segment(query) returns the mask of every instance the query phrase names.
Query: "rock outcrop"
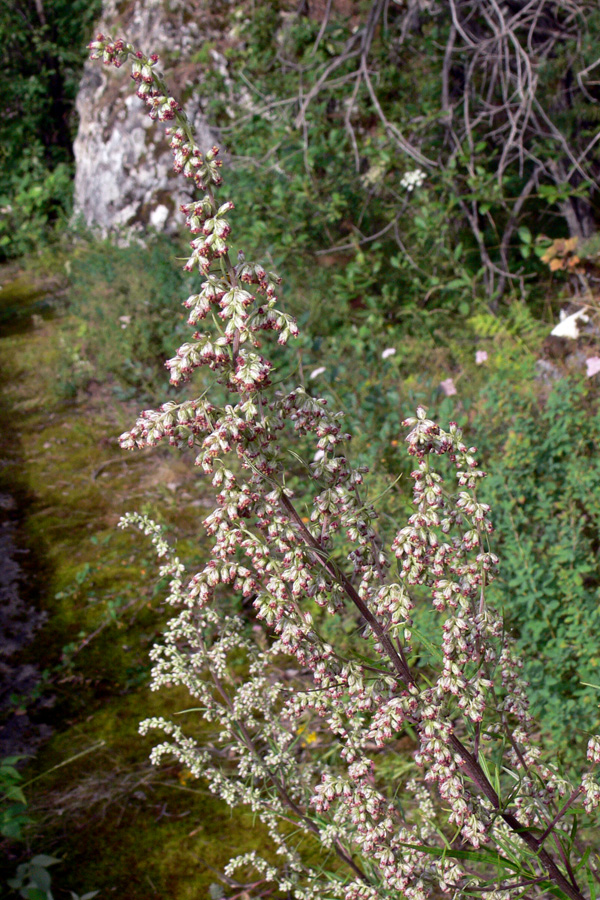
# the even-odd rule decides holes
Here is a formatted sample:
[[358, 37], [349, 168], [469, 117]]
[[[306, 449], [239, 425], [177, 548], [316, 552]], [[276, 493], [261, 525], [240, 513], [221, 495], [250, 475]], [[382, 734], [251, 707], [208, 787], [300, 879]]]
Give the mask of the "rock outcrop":
[[[162, 128], [156, 126], [147, 116], [143, 102], [136, 97], [126, 72], [87, 61], [77, 97], [79, 127], [74, 146], [76, 165], [74, 206], [76, 216], [82, 216], [87, 225], [99, 229], [102, 233], [122, 229], [142, 230], [148, 227], [171, 234], [177, 231], [182, 221], [178, 206], [189, 199], [185, 183], [171, 170], [171, 153]], [[105, 0], [102, 18], [96, 29], [114, 37], [122, 36], [145, 52], [159, 53], [161, 67], [172, 93], [179, 98], [185, 93], [189, 97], [184, 107], [197, 132], [200, 146], [210, 147], [219, 136], [203, 115], [200, 94], [195, 86], [199, 67], [190, 62], [208, 36], [206, 16], [199, 17], [194, 0]]]

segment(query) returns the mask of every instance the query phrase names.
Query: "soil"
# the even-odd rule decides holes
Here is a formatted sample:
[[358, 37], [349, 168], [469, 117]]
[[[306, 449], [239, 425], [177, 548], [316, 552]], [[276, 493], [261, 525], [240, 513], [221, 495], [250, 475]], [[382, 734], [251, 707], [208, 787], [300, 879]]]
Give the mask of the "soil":
[[52, 697], [36, 697], [41, 681], [40, 667], [34, 663], [24, 661], [22, 651], [29, 646], [46, 617], [27, 597], [29, 585], [26, 573], [20, 563], [28, 554], [28, 549], [18, 545], [18, 513], [16, 499], [7, 493], [0, 491], [0, 759], [9, 756], [32, 757], [40, 743], [51, 735], [51, 727], [39, 719], [40, 713], [52, 705]]

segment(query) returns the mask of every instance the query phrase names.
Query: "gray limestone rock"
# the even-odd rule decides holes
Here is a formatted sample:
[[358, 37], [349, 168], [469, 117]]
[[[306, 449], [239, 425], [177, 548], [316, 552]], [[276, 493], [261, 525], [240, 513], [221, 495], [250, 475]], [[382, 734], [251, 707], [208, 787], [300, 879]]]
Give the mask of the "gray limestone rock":
[[[125, 69], [119, 71], [88, 60], [85, 67], [77, 99], [79, 126], [74, 146], [76, 165], [74, 206], [76, 216], [81, 216], [87, 225], [105, 234], [111, 231], [142, 231], [149, 227], [162, 232], [175, 233], [184, 219], [178, 207], [191, 197], [191, 188], [171, 170], [171, 153], [161, 125], [153, 123], [147, 116], [143, 102], [134, 95], [132, 83]], [[184, 108], [195, 128], [200, 146], [208, 148], [218, 140], [218, 132], [209, 126], [202, 112], [200, 95], [194, 80], [198, 74], [190, 60], [206, 38], [193, 14], [193, 5], [184, 0], [130, 0], [125, 4], [116, 0], [105, 0], [102, 18], [95, 29], [113, 37], [122, 36], [146, 53], [156, 52], [164, 63], [164, 73], [172, 94], [180, 97], [184, 87], [190, 96]]]

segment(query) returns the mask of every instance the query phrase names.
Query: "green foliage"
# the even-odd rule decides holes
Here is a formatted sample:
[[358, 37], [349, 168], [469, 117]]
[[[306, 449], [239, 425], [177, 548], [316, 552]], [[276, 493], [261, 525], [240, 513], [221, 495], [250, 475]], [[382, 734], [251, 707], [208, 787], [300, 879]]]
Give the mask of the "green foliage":
[[[592, 179], [548, 177], [555, 163], [556, 146], [548, 136], [531, 135], [532, 158], [546, 160], [545, 175], [538, 174], [535, 194], [530, 181], [536, 162], [505, 165], [502, 145], [483, 113], [464, 140], [450, 140], [443, 96], [445, 48], [451, 29], [450, 11], [441, 4], [433, 17], [425, 13], [403, 34], [406, 12], [392, 5], [369, 50], [368, 68], [376, 74], [376, 93], [383, 115], [429, 160], [412, 190], [402, 180], [420, 166], [397, 144], [378, 116], [364, 81], [357, 77], [357, 59], [344, 54], [357, 23], [333, 14], [315, 50], [319, 19], [281, 13], [277, 3], [248, 12], [246, 7], [238, 7], [237, 44], [227, 50], [230, 73], [244, 88], [233, 124], [224, 130], [224, 140], [232, 152], [233, 173], [228, 177], [238, 201], [237, 221], [253, 252], [268, 253], [276, 266], [326, 300], [305, 300], [310, 324], [333, 333], [351, 323], [360, 324], [374, 312], [384, 324], [401, 323], [406, 333], [431, 334], [438, 328], [456, 332], [503, 284], [510, 294], [523, 296], [529, 283], [533, 300], [544, 297], [536, 283], [545, 273], [532, 248], [540, 230], [557, 237], [565, 233], [557, 214], [571, 197], [589, 198]], [[583, 67], [593, 61], [594, 41], [576, 44], [566, 35], [555, 55], [540, 66], [537, 90], [543, 108], [554, 110], [568, 140], [587, 147], [571, 105], [576, 102], [585, 122], [594, 117], [593, 97], [568, 88], [574, 58]], [[476, 105], [480, 91], [493, 90], [483, 76], [468, 72], [469, 53], [453, 54], [449, 88], [456, 115], [462, 115], [460, 90], [468, 83]], [[219, 72], [205, 75], [215, 120], [231, 117], [232, 93]], [[303, 103], [329, 64], [336, 68], [303, 112], [304, 122], [297, 121]], [[592, 10], [589, 21], [593, 30], [600, 26]]]
[[28, 900], [54, 900], [50, 889], [51, 877], [48, 868], [60, 862], [60, 860], [41, 853], [28, 862], [19, 865], [15, 877], [8, 880], [8, 885], [19, 892], [19, 896]]
[[[598, 556], [600, 529], [600, 409], [594, 381], [575, 376], [560, 378], [551, 390], [540, 379], [536, 364], [548, 326], [536, 319], [527, 305], [515, 302], [500, 316], [482, 310], [465, 323], [462, 343], [455, 337], [442, 349], [438, 335], [428, 344], [424, 337], [409, 340], [398, 330], [379, 330], [375, 316], [360, 326], [349, 326], [326, 338], [315, 337], [301, 349], [307, 386], [345, 407], [345, 427], [354, 433], [351, 456], [374, 469], [376, 490], [389, 488], [389, 477], [400, 478], [379, 502], [386, 511], [378, 527], [383, 534], [392, 531], [404, 506], [408, 472], [403, 462], [400, 422], [412, 407], [422, 403], [436, 417], [455, 418], [488, 463], [489, 475], [483, 484], [484, 499], [494, 508], [493, 546], [502, 559], [499, 579], [489, 588], [522, 648], [536, 717], [563, 753], [572, 745], [572, 733], [598, 730], [598, 694], [584, 683], [597, 684], [600, 659], [598, 651], [600, 575]], [[432, 637], [433, 617], [421, 608], [414, 615], [420, 631]], [[446, 398], [438, 387], [448, 373], [454, 374], [458, 395]], [[474, 347], [486, 348], [490, 358], [484, 366], [474, 366]], [[323, 365], [326, 370], [311, 383], [310, 368]], [[384, 361], [381, 352], [388, 345], [397, 351]], [[419, 664], [429, 664], [427, 653], [420, 653]]]
[[164, 371], [164, 359], [174, 350], [173, 321], [180, 319], [182, 330], [186, 319], [181, 303], [185, 280], [179, 264], [173, 260], [174, 246], [163, 239], [149, 239], [144, 247], [136, 245], [120, 247], [110, 240], [87, 243], [82, 246], [70, 263], [69, 307], [77, 319], [64, 361], [62, 376], [63, 390], [67, 393], [92, 379], [103, 381], [110, 377], [116, 379], [126, 397], [138, 392], [153, 393], [157, 384], [168, 380]]
[[[14, 766], [24, 757], [12, 756], [0, 760], [0, 835], [13, 841], [23, 839], [22, 828], [32, 823], [32, 819], [26, 815], [28, 803], [20, 784], [22, 776]], [[19, 865], [13, 878], [8, 879], [7, 885], [14, 890], [25, 900], [53, 900], [51, 889], [51, 878], [48, 868], [60, 862], [57, 858], [44, 854], [39, 854]], [[70, 891], [73, 900], [90, 900], [97, 895], [97, 891], [85, 893], [81, 897]]]
[[15, 766], [22, 757], [18, 756], [7, 757], [0, 761], [0, 834], [4, 837], [19, 841], [22, 837], [22, 828], [32, 820], [26, 815], [27, 801], [20, 784], [23, 778]]
[[556, 742], [566, 749], [576, 733], [598, 729], [597, 693], [583, 683], [597, 683], [600, 664], [598, 637], [600, 630], [600, 410], [597, 393], [591, 384], [574, 378], [558, 380], [544, 401], [531, 377], [522, 384], [499, 377], [487, 384], [481, 422], [475, 440], [490, 462], [490, 473], [483, 486], [484, 500], [494, 505], [495, 542], [502, 559], [501, 576], [491, 588], [496, 603], [503, 609], [507, 623], [518, 634], [535, 713]]
[[73, 112], [77, 87], [85, 55], [84, 46], [101, 7], [99, 0], [15, 0], [0, 5], [0, 47], [3, 67], [2, 112], [0, 125], [0, 260], [35, 250], [39, 243], [70, 208], [72, 165], [72, 140], [75, 123]]
[[70, 163], [62, 162], [52, 169], [48, 168], [40, 154], [39, 146], [31, 151], [24, 151], [18, 165], [0, 184], [0, 256], [22, 256], [36, 251], [66, 220], [71, 210], [73, 172]]
[[[8, 885], [15, 890], [19, 890], [19, 896], [25, 900], [53, 900], [51, 885], [52, 879], [48, 868], [61, 862], [59, 859], [45, 854], [38, 854], [29, 861], [18, 866], [15, 877], [8, 880]], [[91, 900], [100, 892], [96, 891], [88, 892], [81, 896], [71, 891], [70, 892], [72, 900]]]
[[[309, 306], [310, 322], [332, 333], [352, 322], [359, 323], [373, 313], [386, 322], [400, 322], [411, 331], [431, 330], [442, 322], [449, 325], [451, 315], [467, 315], [477, 293], [480, 264], [473, 240], [456, 227], [455, 203], [444, 184], [430, 180], [410, 194], [398, 184], [407, 169], [415, 169], [413, 162], [392, 149], [382, 129], [373, 123], [365, 89], [359, 90], [356, 129], [361, 138], [357, 174], [350, 137], [344, 123], [347, 89], [342, 85], [317, 96], [307, 111], [307, 127], [303, 131], [292, 124], [299, 107], [292, 99], [300, 92], [296, 71], [268, 63], [274, 52], [273, 40], [264, 44], [262, 17], [244, 22], [245, 48], [230, 55], [234, 72], [243, 74], [253, 88], [253, 101], [258, 108], [255, 114], [242, 111], [224, 137], [234, 153], [230, 184], [238, 199], [236, 220], [251, 252], [267, 252], [288, 277], [308, 285], [320, 299]], [[317, 21], [298, 19], [285, 24], [283, 54], [308, 70], [303, 76], [304, 92], [316, 81], [316, 66], [341, 52], [350, 32], [345, 22], [331, 26], [314, 59], [311, 53], [318, 28]], [[377, 64], [382, 64], [382, 99], [400, 97], [413, 107], [416, 87], [410, 68], [383, 65], [389, 48], [384, 40], [377, 50]], [[223, 100], [227, 95], [220, 74], [211, 75], [214, 118], [223, 118]], [[265, 117], [260, 110], [268, 105], [261, 98], [278, 105]], [[349, 62], [338, 69], [342, 78], [353, 70]], [[383, 231], [377, 240], [364, 240]]]

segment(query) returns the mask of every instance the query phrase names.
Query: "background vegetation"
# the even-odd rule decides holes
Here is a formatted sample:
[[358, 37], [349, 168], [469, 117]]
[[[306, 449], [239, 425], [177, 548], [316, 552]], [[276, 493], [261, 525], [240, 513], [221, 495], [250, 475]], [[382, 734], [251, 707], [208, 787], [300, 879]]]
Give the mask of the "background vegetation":
[[0, 6], [0, 46], [2, 50], [2, 113], [0, 117], [0, 261], [34, 251], [51, 236], [56, 226], [64, 225], [71, 212], [73, 165], [73, 141], [76, 131], [74, 107], [78, 83], [85, 54], [85, 46], [101, 8], [101, 0], [13, 0]]
[[[541, 732], [565, 759], [584, 748], [586, 732], [598, 730], [598, 677], [600, 502], [598, 376], [587, 377], [586, 361], [599, 355], [595, 318], [598, 302], [597, 88], [587, 75], [600, 34], [598, 9], [560, 3], [554, 44], [533, 43], [541, 58], [535, 96], [581, 164], [574, 169], [552, 129], [530, 121], [511, 155], [503, 156], [511, 110], [490, 87], [490, 69], [472, 69], [473, 54], [456, 35], [445, 3], [432, 15], [415, 4], [328, 4], [328, 20], [318, 6], [258, 2], [222, 7], [223, 42], [197, 48], [207, 111], [213, 121], [229, 121], [222, 138], [230, 152], [227, 180], [236, 203], [235, 238], [247, 253], [269, 261], [284, 277], [285, 302], [304, 327], [293, 362], [280, 358], [278, 377], [303, 381], [346, 409], [354, 456], [372, 467], [372, 495], [386, 491], [386, 534], [406, 502], [401, 420], [421, 402], [442, 420], [456, 419], [480, 450], [490, 473], [484, 488], [495, 509], [496, 551], [503, 561], [494, 596], [527, 653], [526, 671]], [[88, 757], [50, 773], [24, 792], [34, 824], [21, 826], [26, 845], [10, 842], [8, 873], [42, 849], [67, 859], [52, 878], [76, 890], [117, 888], [128, 896], [199, 896], [228, 852], [213, 842], [226, 831], [232, 844], [248, 823], [231, 824], [179, 771], [155, 774], [146, 766], [147, 746], [133, 737], [138, 718], [161, 711], [145, 690], [148, 646], [161, 628], [160, 591], [150, 590], [148, 551], [114, 530], [119, 514], [133, 507], [151, 509], [182, 542], [189, 559], [201, 558], [197, 521], [207, 500], [201, 481], [165, 451], [124, 463], [113, 437], [131, 423], [139, 406], [170, 396], [161, 360], [177, 346], [187, 286], [177, 242], [150, 236], [143, 248], [94, 239], [70, 227], [73, 105], [86, 40], [99, 9], [93, 3], [21, 2], [0, 6], [5, 85], [0, 130], [0, 253], [5, 262], [0, 293], [4, 398], [3, 482], [19, 495], [21, 539], [44, 561], [35, 599], [51, 617], [31, 656], [44, 659], [41, 692], [56, 697], [54, 709], [32, 713], [57, 729], [24, 779], [49, 771], [76, 752], [93, 750], [93, 778]], [[591, 321], [577, 340], [548, 337], [562, 307], [574, 310], [584, 304]], [[463, 118], [466, 84], [474, 111], [486, 88], [497, 107], [467, 132]], [[4, 807], [26, 815], [7, 770]], [[138, 822], [152, 819], [148, 848], [141, 852]], [[213, 817], [215, 832], [195, 832], [198, 819]], [[486, 21], [471, 21], [471, 33], [486, 38]], [[214, 62], [213, 49], [227, 60], [228, 78]], [[29, 707], [32, 699], [15, 697], [10, 711]], [[374, 105], [368, 84], [375, 84], [381, 115]], [[422, 172], [409, 190], [406, 174]], [[449, 68], [447, 48], [452, 39], [456, 48]]]

